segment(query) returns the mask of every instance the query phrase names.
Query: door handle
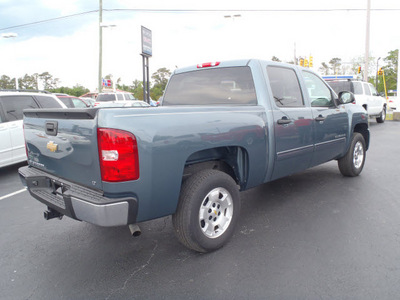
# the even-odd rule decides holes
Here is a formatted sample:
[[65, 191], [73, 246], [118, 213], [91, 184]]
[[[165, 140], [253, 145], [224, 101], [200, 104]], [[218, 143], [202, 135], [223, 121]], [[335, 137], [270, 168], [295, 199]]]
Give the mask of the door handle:
[[326, 118], [320, 115], [321, 116], [316, 117], [315, 120], [315, 121], [320, 122], [326, 121], [325, 120]]
[[277, 122], [279, 125], [283, 125], [291, 123], [291, 120], [285, 117], [282, 117], [284, 118], [278, 120]]

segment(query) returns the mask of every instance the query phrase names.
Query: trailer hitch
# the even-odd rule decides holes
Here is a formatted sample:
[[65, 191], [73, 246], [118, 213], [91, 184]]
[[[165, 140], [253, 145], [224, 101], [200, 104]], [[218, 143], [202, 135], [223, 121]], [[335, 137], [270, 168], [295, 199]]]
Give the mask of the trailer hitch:
[[48, 206], [48, 210], [44, 212], [44, 218], [45, 220], [49, 220], [55, 218], [59, 218], [61, 220], [63, 218], [63, 214], [62, 214], [55, 210], [49, 207]]

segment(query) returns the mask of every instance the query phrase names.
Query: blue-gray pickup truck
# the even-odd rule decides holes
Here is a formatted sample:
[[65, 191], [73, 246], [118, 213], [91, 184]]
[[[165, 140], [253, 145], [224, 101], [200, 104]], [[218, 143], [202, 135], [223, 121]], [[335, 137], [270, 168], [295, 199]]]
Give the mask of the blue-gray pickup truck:
[[137, 223], [170, 215], [177, 237], [182, 244], [195, 251], [204, 252], [212, 251], [224, 245], [232, 235], [240, 213], [240, 191], [283, 177], [332, 160], [337, 160], [340, 172], [345, 176], [357, 176], [362, 171], [370, 138], [366, 111], [360, 106], [352, 104], [354, 97], [351, 92], [341, 92], [338, 96], [314, 71], [294, 65], [250, 59], [224, 62], [207, 63], [175, 70], [169, 81], [160, 108], [146, 108], [30, 109], [24, 110], [24, 128], [28, 165], [19, 169], [20, 176], [32, 196], [48, 207], [44, 214], [46, 219], [68, 217], [102, 226], [129, 226], [133, 235], [141, 233]]

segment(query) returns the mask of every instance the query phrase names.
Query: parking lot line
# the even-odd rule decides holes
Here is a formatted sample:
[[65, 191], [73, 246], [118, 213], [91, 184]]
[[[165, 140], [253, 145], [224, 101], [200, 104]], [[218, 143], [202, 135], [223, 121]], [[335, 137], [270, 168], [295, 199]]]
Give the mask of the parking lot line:
[[1, 197], [0, 196], [0, 201], [10, 197], [16, 195], [25, 191], [26, 191], [26, 188], [24, 188], [22, 189], [17, 191], [6, 195]]

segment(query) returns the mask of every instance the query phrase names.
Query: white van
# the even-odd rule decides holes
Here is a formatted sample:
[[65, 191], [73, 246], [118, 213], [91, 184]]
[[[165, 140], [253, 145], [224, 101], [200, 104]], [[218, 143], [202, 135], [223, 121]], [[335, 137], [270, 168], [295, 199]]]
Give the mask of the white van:
[[355, 97], [355, 103], [360, 105], [364, 107], [368, 113], [369, 117], [374, 117], [378, 123], [383, 123], [386, 118], [386, 102], [385, 98], [380, 96], [373, 85], [370, 83], [357, 80], [347, 79], [335, 79], [331, 80], [325, 78], [326, 81], [332, 88], [337, 94], [342, 91], [349, 91], [353, 93]]

